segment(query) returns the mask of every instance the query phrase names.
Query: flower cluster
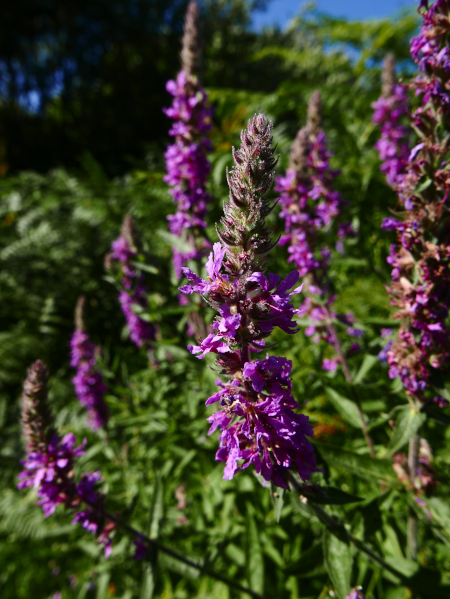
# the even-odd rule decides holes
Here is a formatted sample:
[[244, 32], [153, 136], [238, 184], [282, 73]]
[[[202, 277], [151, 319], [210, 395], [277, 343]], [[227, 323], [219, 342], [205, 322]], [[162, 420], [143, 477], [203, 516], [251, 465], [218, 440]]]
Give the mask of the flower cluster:
[[94, 430], [106, 426], [109, 418], [109, 412], [104, 400], [104, 395], [107, 389], [101, 374], [96, 368], [96, 350], [85, 331], [83, 315], [84, 297], [80, 297], [77, 304], [76, 315], [75, 317], [76, 329], [71, 339], [71, 360], [70, 365], [76, 369], [76, 374], [72, 381], [74, 385], [76, 394], [80, 402], [87, 410], [89, 417], [89, 422]]
[[30, 368], [24, 384], [21, 400], [21, 420], [23, 433], [26, 443], [27, 457], [22, 462], [24, 469], [19, 475], [18, 489], [35, 488], [39, 499], [38, 504], [42, 506], [45, 517], [51, 515], [59, 504], [75, 512], [73, 523], [79, 523], [87, 530], [98, 537], [98, 541], [104, 545], [106, 557], [110, 554], [112, 545], [111, 534], [115, 527], [115, 523], [105, 521], [104, 506], [104, 495], [97, 491], [98, 483], [102, 480], [100, 472], [83, 474], [77, 483], [74, 473], [74, 465], [77, 458], [84, 454], [84, 443], [75, 448], [76, 439], [72, 432], [60, 438], [54, 427], [52, 416], [47, 404], [48, 369], [42, 361], [38, 360]]
[[395, 80], [395, 63], [392, 55], [388, 55], [384, 61], [382, 75], [382, 95], [372, 106], [374, 113], [372, 119], [374, 124], [380, 125], [382, 135], [375, 145], [382, 162], [381, 171], [385, 174], [388, 185], [395, 189], [402, 179], [408, 159], [409, 149], [407, 140], [409, 131], [402, 123], [408, 113], [409, 105], [408, 96], [406, 88]]
[[[353, 337], [362, 337], [362, 331], [354, 326], [355, 322], [353, 314], [338, 315], [333, 312], [332, 305], [335, 299], [328, 274], [331, 251], [326, 241], [335, 229], [337, 236], [336, 248], [342, 252], [344, 238], [354, 234], [350, 224], [346, 222], [337, 225], [337, 218], [341, 212], [344, 204], [339, 194], [333, 188], [334, 180], [338, 173], [330, 168], [329, 161], [331, 155], [326, 146], [325, 134], [321, 128], [321, 100], [319, 92], [314, 92], [309, 102], [307, 124], [298, 133], [292, 145], [289, 168], [284, 177], [278, 176], [275, 189], [281, 193], [280, 202], [282, 208], [281, 215], [285, 222], [285, 233], [280, 240], [280, 244], [289, 244], [288, 251], [290, 255], [288, 261], [294, 264], [304, 279], [307, 295], [301, 308], [302, 314], [311, 318], [315, 323], [306, 329], [306, 335], [312, 337], [315, 342], [322, 340], [333, 345], [336, 343], [335, 336], [329, 325], [332, 320], [337, 319], [346, 327], [347, 334]], [[324, 359], [323, 368], [327, 370], [334, 370], [338, 363], [338, 358]], [[353, 350], [360, 348], [356, 341], [352, 345]]]
[[181, 269], [189, 260], [198, 259], [204, 256], [205, 249], [210, 247], [202, 231], [207, 226], [205, 219], [210, 198], [206, 190], [206, 180], [210, 170], [210, 164], [206, 156], [211, 149], [211, 145], [205, 134], [212, 126], [212, 109], [208, 103], [207, 94], [199, 84], [198, 75], [200, 59], [199, 30], [199, 10], [196, 2], [190, 2], [187, 10], [181, 56], [182, 68], [175, 81], [169, 80], [165, 89], [174, 97], [172, 106], [164, 110], [165, 114], [174, 121], [169, 133], [176, 141], [169, 145], [165, 154], [167, 173], [163, 179], [172, 188], [170, 192], [177, 205], [177, 213], [168, 217], [170, 230], [174, 235], [184, 238], [189, 248], [186, 252], [173, 248], [173, 262], [177, 278], [181, 277]]
[[421, 402], [432, 401], [441, 407], [447, 403], [440, 395], [432, 395], [432, 374], [447, 363], [450, 355], [450, 332], [446, 322], [449, 313], [450, 289], [450, 226], [448, 204], [450, 147], [448, 133], [450, 121], [450, 99], [448, 91], [450, 84], [450, 63], [447, 36], [450, 30], [448, 0], [437, 0], [429, 10], [425, 9], [421, 34], [411, 41], [411, 53], [421, 72], [410, 85], [417, 95], [422, 95], [422, 104], [412, 115], [412, 124], [421, 139], [410, 153], [404, 174], [397, 189], [403, 211], [397, 216], [384, 219], [382, 227], [386, 230], [396, 230], [397, 244], [392, 245], [388, 262], [392, 267], [392, 284], [388, 289], [392, 304], [399, 308], [395, 317], [402, 321], [398, 335], [387, 352], [390, 378], [400, 377], [408, 396]]
[[107, 256], [106, 265], [109, 269], [115, 262], [120, 268], [120, 277], [121, 289], [119, 295], [119, 299], [132, 340], [138, 348], [149, 347], [155, 336], [156, 331], [154, 325], [140, 318], [133, 308], [134, 305], [145, 309], [147, 305], [146, 294], [147, 290], [144, 284], [142, 274], [138, 275], [133, 264], [138, 254], [136, 243], [136, 236], [133, 221], [130, 215], [127, 215], [124, 220], [119, 238], [113, 242], [111, 248], [112, 252]]
[[257, 115], [249, 122], [248, 127], [241, 135], [241, 147], [233, 153], [235, 165], [227, 174], [230, 190], [229, 202], [224, 206], [224, 215], [217, 229], [221, 243], [215, 243], [206, 265], [208, 281], [202, 279], [185, 267], [183, 271], [190, 282], [179, 291], [202, 294], [219, 314], [214, 323], [212, 332], [196, 346], [188, 346], [190, 352], [202, 359], [207, 353], [217, 354], [217, 365], [229, 379], [226, 383], [216, 380], [219, 391], [207, 400], [207, 405], [220, 402], [220, 410], [208, 418], [211, 424], [210, 433], [220, 428], [220, 446], [215, 458], [225, 462], [224, 478], [231, 479], [237, 470], [245, 468], [252, 463], [265, 480], [281, 487], [287, 487], [287, 469], [293, 467], [303, 480], [307, 480], [315, 468], [315, 458], [312, 446], [307, 437], [313, 434], [307, 417], [293, 412], [298, 406], [291, 395], [290, 362], [284, 358], [267, 357], [263, 360], [252, 360], [251, 353], [261, 352], [265, 345], [265, 339], [276, 326], [291, 334], [297, 331], [293, 318], [298, 311], [292, 304], [292, 296], [300, 292], [301, 287], [290, 291], [299, 279], [299, 272], [293, 271], [282, 282], [277, 274], [263, 274], [261, 264], [274, 245], [270, 239], [270, 231], [265, 224], [265, 218], [273, 208], [265, 197], [273, 182], [276, 162], [273, 157], [271, 132], [272, 124], [262, 115]]

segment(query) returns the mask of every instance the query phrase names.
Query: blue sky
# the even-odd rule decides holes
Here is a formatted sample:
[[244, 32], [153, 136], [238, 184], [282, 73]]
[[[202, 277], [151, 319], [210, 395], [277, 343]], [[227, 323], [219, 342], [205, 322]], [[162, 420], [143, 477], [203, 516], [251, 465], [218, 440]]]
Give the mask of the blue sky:
[[[316, 0], [316, 7], [320, 10], [334, 16], [357, 20], [358, 19], [380, 18], [392, 15], [405, 8], [416, 8], [418, 3], [413, 0]], [[304, 3], [302, 0], [270, 0], [267, 12], [259, 12], [254, 15], [253, 22], [253, 28], [259, 29], [265, 26], [270, 25], [277, 24], [282, 27], [286, 25], [291, 18], [295, 16], [299, 9]]]

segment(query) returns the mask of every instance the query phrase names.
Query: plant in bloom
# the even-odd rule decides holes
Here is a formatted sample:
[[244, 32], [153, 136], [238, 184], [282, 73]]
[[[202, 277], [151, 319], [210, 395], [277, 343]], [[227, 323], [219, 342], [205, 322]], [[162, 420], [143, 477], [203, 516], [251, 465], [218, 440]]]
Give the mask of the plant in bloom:
[[85, 329], [83, 314], [83, 310], [85, 301], [85, 297], [80, 297], [77, 304], [75, 319], [76, 329], [71, 338], [71, 360], [70, 365], [76, 369], [76, 375], [72, 380], [76, 394], [81, 404], [86, 408], [89, 418], [88, 422], [94, 430], [106, 426], [109, 418], [109, 411], [104, 401], [104, 395], [107, 389], [101, 374], [96, 367], [96, 349], [94, 344], [90, 341]]
[[105, 496], [96, 489], [102, 480], [100, 472], [83, 474], [77, 481], [74, 472], [74, 465], [77, 458], [84, 454], [85, 441], [76, 448], [76, 438], [71, 432], [61, 438], [55, 429], [52, 415], [47, 403], [48, 369], [42, 361], [38, 360], [30, 368], [24, 384], [21, 399], [21, 424], [27, 452], [26, 458], [22, 462], [24, 469], [19, 475], [18, 489], [35, 488], [39, 499], [38, 504], [42, 506], [45, 517], [50, 516], [59, 504], [75, 512], [73, 523], [78, 523], [87, 530], [97, 536], [97, 540], [104, 545], [106, 557], [110, 554], [112, 545], [111, 533], [115, 528], [114, 522], [105, 520], [104, 505]]
[[120, 290], [119, 299], [129, 331], [131, 339], [138, 348], [145, 347], [149, 349], [155, 338], [156, 330], [154, 325], [139, 317], [133, 307], [148, 308], [148, 303], [146, 297], [147, 290], [144, 284], [143, 274], [138, 274], [133, 263], [138, 255], [135, 227], [131, 216], [127, 215], [123, 222], [120, 237], [112, 243], [111, 253], [107, 255], [105, 263], [108, 270], [114, 266], [119, 272]]
[[215, 243], [206, 265], [208, 281], [202, 279], [185, 266], [182, 270], [190, 282], [179, 289], [185, 294], [200, 293], [218, 313], [211, 333], [201, 340], [198, 346], [187, 346], [190, 352], [200, 358], [209, 353], [217, 354], [217, 365], [228, 378], [227, 382], [217, 379], [218, 391], [206, 401], [207, 405], [219, 402], [221, 408], [208, 419], [211, 424], [209, 434], [220, 428], [218, 460], [225, 462], [224, 479], [232, 479], [236, 471], [252, 464], [265, 480], [286, 488], [288, 469], [293, 468], [305, 481], [316, 468], [314, 451], [307, 437], [313, 434], [307, 416], [294, 412], [299, 407], [293, 397], [290, 376], [292, 363], [286, 359], [267, 355], [262, 359], [252, 359], [252, 354], [263, 351], [266, 338], [276, 326], [291, 335], [298, 330], [293, 319], [297, 312], [292, 303], [292, 296], [301, 292], [301, 286], [291, 291], [300, 275], [296, 269], [283, 280], [276, 274], [264, 274], [262, 264], [274, 245], [264, 219], [273, 208], [265, 197], [273, 182], [276, 162], [271, 137], [272, 124], [260, 113], [249, 122], [248, 128], [241, 133], [241, 147], [233, 153], [235, 165], [227, 175], [230, 191], [229, 199], [217, 230], [221, 243]]
[[[327, 242], [330, 236], [337, 233], [336, 248], [342, 252], [345, 238], [354, 233], [349, 222], [337, 224], [337, 220], [341, 213], [344, 204], [338, 192], [334, 190], [334, 181], [338, 173], [330, 168], [329, 161], [331, 154], [327, 149], [325, 134], [321, 127], [321, 95], [317, 91], [312, 94], [308, 107], [307, 125], [299, 130], [291, 149], [290, 164], [285, 176], [279, 176], [276, 181], [276, 190], [280, 192], [281, 216], [285, 221], [285, 233], [280, 240], [280, 245], [288, 244], [289, 262], [293, 263], [304, 280], [307, 295], [301, 308], [303, 314], [316, 322], [306, 328], [305, 333], [316, 342], [322, 340], [335, 346], [338, 342], [334, 328], [330, 323], [337, 319], [345, 326], [347, 334], [355, 339], [351, 350], [360, 349], [356, 340], [363, 335], [362, 330], [355, 326], [354, 314], [337, 315], [331, 307], [335, 299], [328, 271], [331, 255], [331, 250]], [[323, 359], [323, 369], [328, 370], [335, 370], [339, 361], [339, 353], [333, 359]]]
[[395, 217], [384, 218], [382, 226], [386, 231], [396, 230], [397, 243], [392, 245], [388, 262], [392, 267], [392, 283], [388, 290], [392, 304], [398, 308], [395, 317], [401, 321], [398, 334], [387, 353], [390, 378], [400, 377], [407, 394], [412, 400], [444, 406], [448, 403], [440, 394], [433, 391], [433, 376], [446, 365], [450, 355], [450, 332], [446, 322], [449, 313], [450, 289], [450, 225], [448, 203], [449, 177], [448, 163], [450, 156], [449, 134], [450, 114], [450, 56], [447, 38], [450, 29], [448, 0], [438, 0], [429, 9], [426, 2], [421, 3], [423, 23], [420, 34], [411, 40], [411, 55], [419, 67], [420, 74], [409, 85], [417, 96], [422, 96], [422, 104], [412, 115], [412, 125], [419, 135], [419, 142], [410, 152], [404, 174], [397, 188], [402, 211]]
[[210, 246], [205, 237], [207, 206], [211, 199], [206, 190], [206, 180], [210, 170], [210, 164], [206, 155], [212, 148], [205, 134], [212, 127], [212, 111], [206, 93], [199, 83], [200, 61], [201, 57], [199, 39], [199, 10], [196, 2], [190, 2], [187, 9], [181, 55], [182, 69], [175, 80], [169, 80], [165, 88], [174, 98], [171, 108], [164, 109], [164, 113], [174, 122], [168, 134], [175, 138], [174, 143], [168, 146], [165, 156], [167, 173], [163, 179], [171, 188], [170, 192], [177, 206], [176, 214], [168, 216], [170, 232], [183, 239], [189, 247], [185, 252], [173, 247], [173, 262], [176, 275], [178, 279], [182, 276], [182, 266], [191, 260], [200, 260]]
[[406, 87], [395, 81], [395, 63], [393, 55], [389, 55], [384, 59], [382, 74], [382, 95], [372, 106], [374, 113], [372, 119], [374, 124], [380, 125], [382, 135], [375, 145], [382, 162], [380, 169], [385, 174], [387, 183], [395, 189], [401, 180], [407, 164], [409, 152], [408, 140], [409, 130], [403, 123], [408, 113], [409, 107], [409, 100]]

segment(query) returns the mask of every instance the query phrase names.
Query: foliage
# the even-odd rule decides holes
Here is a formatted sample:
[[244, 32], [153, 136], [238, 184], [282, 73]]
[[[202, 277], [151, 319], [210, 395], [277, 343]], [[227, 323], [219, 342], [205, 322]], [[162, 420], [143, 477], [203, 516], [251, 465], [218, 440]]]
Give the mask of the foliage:
[[[211, 240], [227, 194], [225, 167], [231, 165], [231, 148], [248, 117], [261, 110], [275, 121], [274, 134], [281, 156], [279, 171], [285, 172], [290, 144], [305, 118], [307, 100], [316, 87], [322, 92], [325, 128], [333, 153], [333, 166], [342, 170], [337, 182], [358, 233], [345, 256], [334, 252], [331, 266], [339, 312], [353, 311], [364, 329], [363, 349], [349, 359], [354, 385], [347, 383], [341, 373], [321, 370], [326, 344], [313, 344], [301, 331], [293, 336], [275, 333], [273, 353], [292, 359], [293, 394], [315, 427], [314, 444], [321, 470], [312, 480], [325, 490], [319, 498], [306, 488], [300, 494], [262, 486], [248, 468], [230, 481], [222, 481], [222, 468], [214, 462], [217, 436], [207, 437], [206, 417], [213, 411], [203, 405], [214, 389], [215, 373], [187, 352], [186, 308], [177, 304], [177, 282], [171, 270], [171, 250], [165, 217], [175, 209], [162, 178], [160, 153], [154, 152], [146, 167], [111, 180], [90, 154], [84, 153], [81, 173], [57, 168], [44, 175], [26, 170], [0, 179], [0, 359], [0, 529], [1, 597], [46, 599], [61, 591], [63, 598], [229, 598], [244, 596], [216, 580], [155, 551], [147, 562], [132, 562], [132, 546], [125, 536], [118, 535], [109, 560], [88, 533], [70, 525], [70, 516], [61, 511], [45, 521], [36, 507], [34, 494], [15, 491], [15, 481], [23, 451], [19, 434], [17, 399], [27, 366], [37, 357], [47, 361], [52, 374], [50, 400], [61, 433], [73, 431], [79, 440], [86, 436], [89, 450], [79, 463], [80, 470], [101, 470], [111, 512], [119, 510], [134, 527], [190, 558], [269, 597], [285, 599], [324, 599], [332, 588], [341, 599], [351, 588], [361, 583], [367, 598], [448, 597], [450, 584], [449, 422], [445, 409], [438, 420], [411, 411], [398, 382], [389, 380], [386, 366], [376, 358], [382, 348], [381, 327], [395, 327], [384, 286], [390, 279], [385, 260], [391, 239], [379, 227], [397, 199], [380, 174], [370, 105], [380, 94], [380, 61], [389, 50], [400, 60], [405, 77], [410, 70], [407, 42], [418, 23], [410, 14], [394, 22], [348, 23], [309, 11], [296, 20], [285, 34], [273, 33], [271, 45], [264, 36], [232, 41], [247, 62], [242, 67], [227, 54], [227, 68], [236, 72], [236, 89], [231, 74], [219, 79], [220, 51], [227, 43], [216, 30], [206, 48], [210, 97], [216, 109], [212, 139], [214, 147], [209, 191], [214, 199], [208, 221]], [[133, 214], [147, 259], [142, 265], [149, 291], [149, 310], [143, 315], [161, 327], [154, 351], [157, 364], [149, 364], [145, 350], [137, 350], [128, 337], [115, 288], [104, 274], [103, 261], [126, 213]], [[109, 390], [105, 398], [112, 415], [107, 429], [93, 434], [74, 393], [69, 365], [69, 345], [75, 301], [81, 293], [87, 296], [87, 329], [92, 340], [102, 346], [101, 369]], [[439, 485], [421, 508], [393, 470], [391, 455], [404, 449], [418, 428], [431, 444]], [[419, 554], [416, 562], [406, 554], [407, 520], [412, 512], [419, 521]], [[250, 64], [260, 73], [270, 64], [276, 67], [276, 86], [269, 90], [255, 77], [245, 90], [243, 83]], [[372, 459], [365, 444], [352, 393], [357, 392], [378, 457]], [[277, 246], [268, 264], [269, 272], [289, 273], [285, 248]], [[390, 569], [375, 564], [348, 539], [349, 532], [389, 563]], [[275, 211], [271, 218], [275, 236], [283, 229]], [[168, 124], [154, 111], [152, 119]]]

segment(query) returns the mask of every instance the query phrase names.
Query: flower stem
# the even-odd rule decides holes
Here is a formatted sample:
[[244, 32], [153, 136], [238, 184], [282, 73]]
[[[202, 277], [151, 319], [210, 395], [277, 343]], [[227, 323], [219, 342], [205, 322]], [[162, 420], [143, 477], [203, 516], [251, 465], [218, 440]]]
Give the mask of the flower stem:
[[[355, 537], [340, 523], [332, 516], [327, 513], [323, 508], [316, 504], [310, 502], [303, 496], [302, 501], [309, 512], [311, 512], [323, 523], [332, 534], [340, 539], [353, 544], [359, 550], [367, 555], [370, 560], [401, 579], [404, 580], [405, 576], [393, 567], [374, 551], [363, 542]], [[288, 476], [288, 480], [292, 491], [302, 495], [302, 486], [295, 478], [293, 474], [289, 471]]]
[[[410, 514], [408, 519], [407, 534], [407, 543], [408, 557], [413, 560], [417, 559], [418, 544], [417, 541], [417, 519], [413, 511], [410, 508]], [[411, 438], [409, 442], [408, 463], [409, 475], [411, 483], [414, 487], [414, 480], [418, 464], [418, 458], [420, 442], [419, 435], [416, 434]]]
[[[106, 511], [103, 512], [106, 519], [116, 524], [136, 538], [140, 538], [159, 551], [191, 567], [200, 571], [200, 572], [224, 583], [230, 587], [247, 594], [255, 599], [264, 599], [263, 596], [242, 585], [237, 582], [185, 557], [179, 553], [169, 548], [157, 541], [141, 533], [131, 526], [122, 522], [120, 518]], [[96, 509], [95, 505], [85, 501], [91, 507]]]

